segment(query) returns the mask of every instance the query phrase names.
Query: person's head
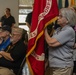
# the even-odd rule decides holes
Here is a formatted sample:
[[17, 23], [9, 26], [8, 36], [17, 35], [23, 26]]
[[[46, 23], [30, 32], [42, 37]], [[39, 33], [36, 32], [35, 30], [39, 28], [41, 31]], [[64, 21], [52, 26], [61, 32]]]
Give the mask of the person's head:
[[2, 28], [2, 31], [6, 31], [10, 33], [11, 33], [11, 27], [7, 25], [4, 25], [0, 28]]
[[76, 13], [72, 10], [69, 8], [62, 8], [61, 10], [60, 8], [58, 19], [58, 21], [57, 21], [60, 26], [63, 27], [66, 25], [74, 26], [76, 23]]
[[32, 16], [32, 12], [30, 13], [28, 13], [26, 19], [26, 24], [29, 28], [30, 30], [31, 26]]
[[13, 27], [12, 30], [12, 34], [11, 39], [12, 43], [16, 43], [18, 41], [22, 38], [23, 29], [22, 29], [18, 27]]
[[1, 27], [1, 34], [0, 32], [1, 37], [5, 40], [9, 38], [11, 33], [11, 28], [9, 26], [5, 25]]
[[11, 8], [6, 8], [5, 11], [5, 15], [10, 15], [11, 10], [9, 9]]

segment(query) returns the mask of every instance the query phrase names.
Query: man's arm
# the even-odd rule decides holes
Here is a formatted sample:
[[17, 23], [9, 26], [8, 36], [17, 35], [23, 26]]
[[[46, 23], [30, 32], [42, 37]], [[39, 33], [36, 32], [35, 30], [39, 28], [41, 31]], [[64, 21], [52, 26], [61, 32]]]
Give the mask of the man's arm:
[[0, 51], [0, 55], [1, 55], [6, 59], [11, 61], [15, 61], [14, 60], [11, 56], [10, 53], [4, 52], [5, 51]]

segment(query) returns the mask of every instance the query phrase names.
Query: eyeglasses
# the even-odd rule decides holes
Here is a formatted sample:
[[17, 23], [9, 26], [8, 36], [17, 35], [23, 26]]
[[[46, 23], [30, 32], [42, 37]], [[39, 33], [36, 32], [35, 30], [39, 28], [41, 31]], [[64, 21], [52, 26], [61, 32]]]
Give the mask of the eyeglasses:
[[15, 36], [20, 35], [18, 34], [14, 34], [14, 33], [10, 35]]
[[61, 18], [64, 16], [60, 15], [57, 17]]
[[64, 18], [68, 21], [67, 17], [63, 16], [64, 15], [59, 14], [58, 18], [59, 16], [59, 20], [60, 19]]

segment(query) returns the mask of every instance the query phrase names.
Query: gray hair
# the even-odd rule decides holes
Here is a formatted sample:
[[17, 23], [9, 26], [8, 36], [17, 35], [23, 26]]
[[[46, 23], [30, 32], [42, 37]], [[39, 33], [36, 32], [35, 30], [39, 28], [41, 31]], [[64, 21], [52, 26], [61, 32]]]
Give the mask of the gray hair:
[[76, 24], [76, 13], [72, 10], [69, 8], [62, 8], [60, 11], [63, 17], [65, 17], [68, 21], [68, 25], [73, 26], [75, 26]]
[[24, 29], [17, 27], [13, 27], [12, 29], [12, 33], [14, 33], [14, 32], [18, 34], [21, 34], [22, 36], [23, 30]]

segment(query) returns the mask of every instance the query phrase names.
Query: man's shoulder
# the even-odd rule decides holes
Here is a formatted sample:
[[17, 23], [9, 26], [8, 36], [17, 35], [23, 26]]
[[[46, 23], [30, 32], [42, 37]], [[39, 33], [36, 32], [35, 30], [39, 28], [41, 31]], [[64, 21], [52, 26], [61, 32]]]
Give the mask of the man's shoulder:
[[26, 15], [28, 16], [32, 16], [32, 12], [31, 12]]
[[31, 15], [33, 13], [31, 12], [27, 14]]
[[6, 17], [4, 14], [1, 18], [2, 19]]
[[14, 16], [10, 15], [10, 18], [14, 18]]

